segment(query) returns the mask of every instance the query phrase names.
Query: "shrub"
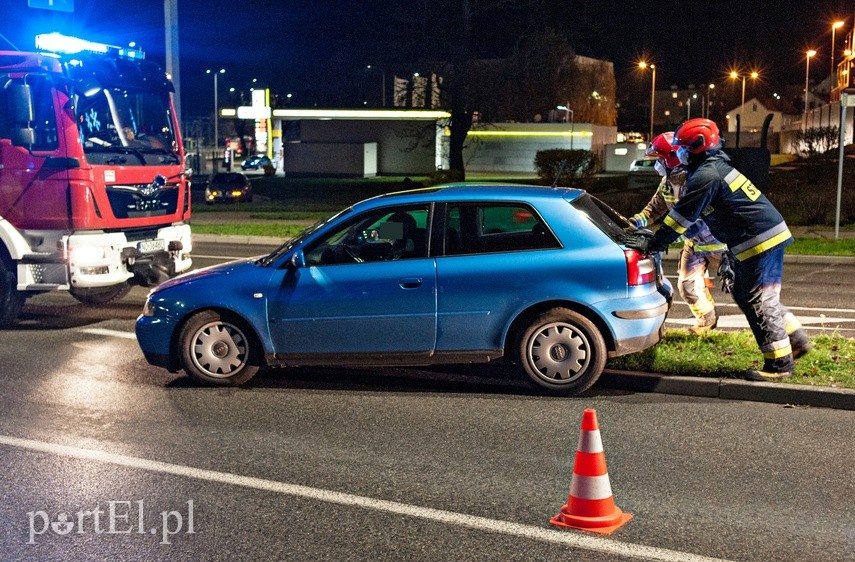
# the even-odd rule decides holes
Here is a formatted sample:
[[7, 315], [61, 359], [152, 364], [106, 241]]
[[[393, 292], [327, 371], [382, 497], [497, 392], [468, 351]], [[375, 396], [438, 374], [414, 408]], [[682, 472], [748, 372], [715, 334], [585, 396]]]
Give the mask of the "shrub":
[[593, 152], [586, 150], [550, 149], [536, 152], [534, 164], [537, 173], [542, 183], [549, 185], [554, 184], [569, 187], [574, 187], [586, 189], [590, 186], [594, 173], [598, 166], [598, 159]]
[[424, 186], [428, 187], [441, 184], [459, 182], [464, 180], [464, 175], [459, 170], [441, 169], [437, 169], [436, 171], [431, 173], [424, 182]]
[[836, 126], [828, 126], [824, 127], [815, 127], [797, 131], [795, 137], [796, 146], [799, 151], [811, 157], [828, 152], [837, 148], [839, 139], [839, 128]]

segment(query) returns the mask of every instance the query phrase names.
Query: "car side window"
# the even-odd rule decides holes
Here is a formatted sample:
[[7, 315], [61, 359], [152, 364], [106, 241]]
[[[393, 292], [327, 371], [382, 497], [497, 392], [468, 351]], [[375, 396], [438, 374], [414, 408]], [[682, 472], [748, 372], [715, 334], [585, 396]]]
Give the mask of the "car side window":
[[429, 207], [425, 206], [374, 210], [360, 215], [345, 224], [320, 241], [311, 245], [305, 252], [306, 263], [311, 266], [401, 260], [427, 257], [427, 227], [429, 215]]
[[449, 205], [445, 223], [445, 255], [459, 255], [559, 248], [560, 244], [540, 217], [527, 205], [519, 203], [477, 204]]

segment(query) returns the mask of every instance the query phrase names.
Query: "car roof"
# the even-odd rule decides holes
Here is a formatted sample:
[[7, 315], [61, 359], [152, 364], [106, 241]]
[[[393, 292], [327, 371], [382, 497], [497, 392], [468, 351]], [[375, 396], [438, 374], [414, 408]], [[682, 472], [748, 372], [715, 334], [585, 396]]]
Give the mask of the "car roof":
[[419, 189], [389, 193], [372, 198], [362, 203], [383, 204], [381, 205], [425, 201], [482, 201], [486, 200], [505, 201], [533, 201], [537, 199], [549, 199], [562, 198], [569, 201], [574, 200], [585, 192], [579, 189], [560, 187], [550, 187], [503, 183], [475, 182], [463, 182], [435, 186]]

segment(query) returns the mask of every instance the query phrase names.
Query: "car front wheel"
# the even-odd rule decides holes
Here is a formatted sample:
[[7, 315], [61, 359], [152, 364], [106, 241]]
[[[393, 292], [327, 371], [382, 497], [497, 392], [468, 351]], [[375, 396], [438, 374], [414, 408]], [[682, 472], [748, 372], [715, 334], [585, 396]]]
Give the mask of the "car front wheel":
[[517, 351], [519, 364], [532, 381], [540, 387], [556, 393], [571, 395], [579, 394], [592, 386], [597, 380], [604, 369], [607, 357], [607, 349], [602, 335], [592, 322], [580, 314], [566, 308], [554, 308], [536, 317], [522, 333], [518, 341]]
[[213, 311], [203, 311], [192, 316], [183, 327], [179, 336], [179, 343], [184, 370], [191, 377], [205, 383], [223, 386], [233, 386], [243, 384], [252, 378], [259, 369], [259, 346], [244, 323]]

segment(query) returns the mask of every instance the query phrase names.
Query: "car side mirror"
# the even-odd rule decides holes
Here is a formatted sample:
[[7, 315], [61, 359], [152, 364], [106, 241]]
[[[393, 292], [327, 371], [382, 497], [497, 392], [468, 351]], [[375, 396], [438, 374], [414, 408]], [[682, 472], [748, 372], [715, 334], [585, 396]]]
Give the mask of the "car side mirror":
[[305, 256], [302, 250], [296, 250], [292, 256], [290, 262], [293, 267], [297, 269], [305, 268], [306, 266]]
[[18, 146], [29, 147], [35, 144], [35, 130], [31, 125], [34, 120], [34, 109], [31, 88], [28, 84], [15, 82], [7, 85], [7, 97], [11, 120], [13, 121], [11, 128], [11, 141], [14, 146]]

